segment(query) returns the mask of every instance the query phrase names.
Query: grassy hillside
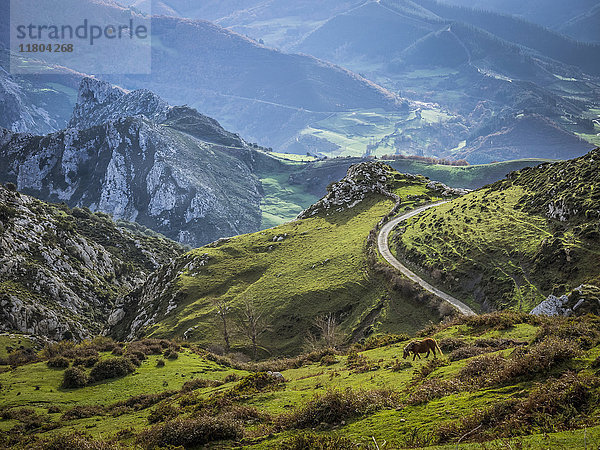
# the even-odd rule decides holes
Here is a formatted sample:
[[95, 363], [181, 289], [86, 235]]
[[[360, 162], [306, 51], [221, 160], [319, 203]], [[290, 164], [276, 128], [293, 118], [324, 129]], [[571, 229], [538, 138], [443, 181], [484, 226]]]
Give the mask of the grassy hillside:
[[[181, 445], [194, 447], [213, 442], [210, 448], [364, 449], [426, 447], [454, 449], [460, 439], [461, 448], [503, 448], [595, 448], [600, 442], [599, 324], [597, 316], [578, 318], [541, 318], [524, 314], [505, 313], [460, 319], [420, 333], [437, 339], [445, 354], [435, 359], [402, 360], [402, 349], [408, 341], [408, 336], [380, 336], [345, 351], [323, 350], [291, 359], [245, 364], [214, 356], [190, 346], [160, 340], [118, 344], [102, 338], [76, 346], [66, 343], [50, 346], [36, 356], [40, 359], [20, 366], [1, 366], [0, 433], [3, 446], [20, 443], [31, 448], [89, 448], [152, 448], [156, 445]], [[124, 376], [90, 380], [79, 388], [61, 388], [66, 372], [101, 378], [115, 373], [98, 369], [109, 361], [129, 367]], [[280, 370], [285, 380], [277, 382], [265, 370]]]
[[[367, 168], [363, 179], [354, 180], [357, 192], [364, 187], [364, 197], [348, 195], [347, 203], [322, 210], [309, 218], [298, 220], [260, 232], [227, 239], [192, 251], [155, 274], [142, 289], [127, 296], [123, 306], [122, 321], [113, 329], [116, 336], [180, 337], [185, 335], [191, 341], [205, 345], [224, 345], [221, 320], [216, 313], [218, 303], [227, 307], [232, 349], [248, 351], [248, 339], [233, 331], [246, 302], [251, 302], [267, 325], [259, 343], [263, 354], [298, 354], [316, 317], [332, 314], [340, 325], [340, 331], [345, 339], [357, 338], [369, 328], [397, 332], [414, 331], [428, 321], [438, 319], [438, 313], [403, 294], [390, 289], [386, 281], [369, 269], [365, 245], [370, 231], [394, 206], [393, 202], [380, 194], [375, 194], [368, 178], [375, 179]], [[386, 172], [388, 189], [403, 198], [402, 208], [410, 209], [415, 204], [436, 199], [440, 195], [426, 186], [429, 181], [423, 177], [401, 175], [380, 163]], [[329, 198], [344, 194], [352, 183], [344, 180], [330, 188]], [[364, 164], [360, 167], [371, 168], [373, 164]]]
[[596, 149], [585, 156], [574, 160], [552, 164], [546, 164], [512, 173], [503, 180], [428, 211], [404, 224], [393, 238], [399, 258], [406, 258], [438, 283], [465, 299], [486, 309], [511, 308], [528, 311], [549, 294], [563, 295], [583, 283], [598, 285], [600, 272], [598, 257], [600, 250], [598, 215], [599, 204], [598, 187], [598, 165], [600, 150]]

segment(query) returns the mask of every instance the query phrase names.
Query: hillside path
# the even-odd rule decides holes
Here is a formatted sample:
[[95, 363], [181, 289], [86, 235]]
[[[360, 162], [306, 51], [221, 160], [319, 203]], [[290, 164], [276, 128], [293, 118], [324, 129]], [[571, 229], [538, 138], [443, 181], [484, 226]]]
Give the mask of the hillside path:
[[429, 292], [435, 295], [445, 301], [453, 305], [461, 314], [468, 315], [477, 315], [474, 311], [464, 303], [450, 295], [436, 288], [410, 270], [393, 256], [388, 246], [389, 234], [399, 223], [417, 215], [430, 208], [446, 203], [448, 201], [444, 201], [422, 206], [393, 219], [386, 223], [381, 229], [378, 236], [378, 248], [380, 253], [386, 260], [389, 263], [398, 270], [405, 276]]

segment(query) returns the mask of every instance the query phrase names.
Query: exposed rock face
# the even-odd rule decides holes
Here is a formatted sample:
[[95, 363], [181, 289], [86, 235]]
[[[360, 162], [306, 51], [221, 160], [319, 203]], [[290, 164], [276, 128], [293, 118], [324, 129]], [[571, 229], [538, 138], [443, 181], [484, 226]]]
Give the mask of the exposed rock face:
[[261, 184], [248, 165], [248, 154], [252, 152], [239, 137], [223, 130], [217, 122], [185, 107], [173, 108], [149, 91], [127, 92], [90, 78], [83, 80], [76, 109], [71, 122], [72, 128], [42, 137], [0, 131], [0, 180], [14, 182], [20, 190], [46, 200], [66, 202], [70, 206], [85, 206], [93, 210], [108, 212], [116, 218], [140, 223], [180, 242], [196, 247], [219, 238], [258, 230], [260, 226]]
[[0, 126], [7, 128], [15, 132], [49, 132], [58, 129], [58, 124], [44, 109], [34, 106], [27, 100], [26, 95], [22, 88], [4, 69], [0, 67]]
[[144, 228], [130, 224], [117, 225], [106, 215], [97, 215], [81, 209], [71, 210], [65, 206], [53, 206], [25, 195], [7, 189], [0, 185], [0, 329], [44, 336], [53, 339], [71, 338], [82, 339], [101, 332], [118, 297], [125, 294], [144, 282], [149, 273], [181, 253], [182, 247], [171, 241], [134, 230]]
[[177, 299], [178, 290], [176, 285], [182, 274], [186, 271], [192, 271], [208, 264], [210, 258], [206, 253], [200, 257], [187, 253], [163, 266], [152, 274], [144, 284], [120, 300], [116, 305], [109, 319], [110, 334], [118, 339], [131, 340], [143, 337], [145, 331], [165, 317], [178, 306]]
[[533, 315], [562, 316], [583, 315], [588, 313], [597, 314], [600, 312], [600, 289], [595, 286], [587, 285], [581, 285], [568, 294], [557, 297], [553, 295], [549, 296], [529, 313]]

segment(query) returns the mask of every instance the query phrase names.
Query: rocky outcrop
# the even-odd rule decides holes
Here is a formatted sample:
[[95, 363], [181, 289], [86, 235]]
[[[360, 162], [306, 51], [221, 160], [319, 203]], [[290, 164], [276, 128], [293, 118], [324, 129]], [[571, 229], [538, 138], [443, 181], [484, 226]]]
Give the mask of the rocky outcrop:
[[342, 211], [346, 209], [352, 208], [365, 199], [367, 195], [376, 193], [383, 195], [389, 195], [388, 186], [392, 180], [397, 174], [389, 165], [379, 162], [365, 162], [350, 166], [345, 177], [340, 181], [329, 186], [327, 195], [310, 207], [301, 213], [297, 218], [302, 219], [319, 214], [329, 214]]
[[155, 235], [135, 224], [116, 225], [106, 214], [95, 214], [83, 209], [71, 210], [65, 206], [54, 206], [0, 186], [0, 330], [39, 335], [54, 339], [70, 338], [81, 339], [101, 333], [117, 299], [144, 282], [150, 273], [182, 252], [182, 246]]
[[27, 94], [17, 80], [14, 79], [0, 66], [0, 126], [7, 128], [15, 132], [50, 132], [58, 129], [58, 124], [50, 115], [47, 111], [40, 107], [34, 106], [27, 98]]
[[460, 196], [465, 195], [471, 191], [467, 189], [457, 188], [452, 188], [438, 181], [430, 181], [426, 187], [432, 191], [438, 193], [440, 196], [445, 197]]
[[557, 297], [553, 295], [549, 296], [532, 310], [530, 314], [534, 315], [555, 316], [563, 316], [584, 315], [589, 313], [596, 314], [600, 313], [600, 288], [590, 285], [581, 285], [568, 294]]
[[14, 182], [20, 190], [45, 200], [67, 203], [70, 207], [81, 206], [109, 213], [117, 219], [137, 222], [182, 243], [196, 247], [220, 238], [258, 230], [260, 226], [261, 184], [250, 168], [247, 154], [252, 152], [240, 138], [223, 130], [217, 122], [186, 107], [173, 108], [149, 91], [127, 92], [87, 77], [82, 83], [77, 106], [68, 129], [42, 137], [0, 131], [0, 181]]

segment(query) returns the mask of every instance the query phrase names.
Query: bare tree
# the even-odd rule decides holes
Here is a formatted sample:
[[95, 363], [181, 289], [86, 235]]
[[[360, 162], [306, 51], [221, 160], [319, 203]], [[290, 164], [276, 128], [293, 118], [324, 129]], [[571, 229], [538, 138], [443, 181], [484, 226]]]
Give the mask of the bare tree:
[[306, 342], [307, 346], [313, 350], [321, 347], [328, 348], [336, 348], [338, 345], [340, 340], [339, 325], [333, 314], [328, 314], [316, 318], [313, 322], [318, 331], [318, 337], [309, 331], [307, 335]]
[[227, 354], [230, 350], [230, 341], [228, 328], [227, 317], [230, 311], [230, 307], [226, 304], [228, 303], [221, 299], [215, 300], [216, 312], [217, 316], [219, 317], [222, 323], [222, 327], [223, 337], [225, 345], [225, 351]]
[[238, 326], [240, 330], [251, 342], [253, 353], [253, 357], [256, 361], [257, 356], [258, 338], [270, 328], [268, 323], [264, 317], [262, 312], [257, 311], [253, 301], [249, 299], [244, 300], [243, 308], [238, 317]]

